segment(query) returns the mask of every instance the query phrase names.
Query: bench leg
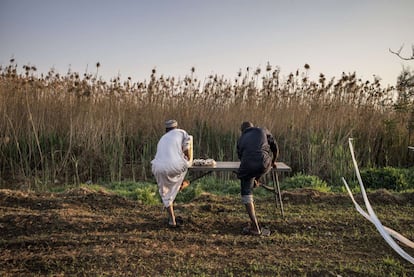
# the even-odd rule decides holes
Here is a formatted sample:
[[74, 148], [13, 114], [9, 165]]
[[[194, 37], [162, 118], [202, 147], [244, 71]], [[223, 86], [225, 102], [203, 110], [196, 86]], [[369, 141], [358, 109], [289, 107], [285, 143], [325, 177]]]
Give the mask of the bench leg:
[[193, 178], [189, 180], [190, 182], [191, 183], [199, 179], [200, 179], [205, 176], [212, 173], [212, 171], [208, 171], [208, 172], [203, 173], [200, 175]]
[[[273, 183], [275, 188], [274, 192], [275, 196], [276, 204], [278, 207], [278, 201], [279, 199], [280, 204], [280, 207], [282, 218], [284, 218], [284, 214], [283, 203], [280, 188], [278, 177], [278, 173], [273, 170], [272, 169], [272, 173]], [[278, 199], [276, 198], [280, 198]]]

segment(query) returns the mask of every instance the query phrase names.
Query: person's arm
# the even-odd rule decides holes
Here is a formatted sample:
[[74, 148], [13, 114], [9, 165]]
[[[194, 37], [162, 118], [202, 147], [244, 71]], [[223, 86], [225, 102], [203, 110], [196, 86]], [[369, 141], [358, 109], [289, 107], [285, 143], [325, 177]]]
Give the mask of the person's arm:
[[236, 149], [237, 155], [239, 160], [241, 160], [242, 156], [242, 153], [240, 145], [242, 135], [237, 139], [236, 144]]
[[272, 160], [272, 165], [275, 169], [276, 167], [276, 161], [278, 157], [279, 153], [279, 148], [276, 141], [271, 133], [268, 130], [267, 134], [267, 138], [270, 148], [271, 151], [273, 155]]
[[242, 154], [239, 144], [238, 142], [236, 147], [237, 149], [237, 153], [239, 160], [241, 160]]
[[274, 141], [275, 149], [276, 150], [272, 151], [273, 153], [272, 166], [275, 168], [277, 168], [276, 160], [277, 160], [279, 153], [278, 147], [276, 141]]
[[187, 149], [183, 151], [184, 154], [186, 159], [187, 159], [188, 162], [190, 158], [189, 149]]
[[189, 151], [190, 145], [190, 138], [187, 132], [185, 131], [184, 130], [184, 135], [183, 139], [182, 146], [183, 153], [185, 157], [187, 160], [188, 162], [190, 159], [190, 155]]

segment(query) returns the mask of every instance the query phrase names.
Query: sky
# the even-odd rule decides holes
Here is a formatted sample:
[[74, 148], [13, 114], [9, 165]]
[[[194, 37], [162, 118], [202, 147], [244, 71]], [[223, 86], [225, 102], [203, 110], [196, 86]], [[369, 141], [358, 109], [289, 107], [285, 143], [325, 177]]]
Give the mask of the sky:
[[144, 81], [150, 78], [151, 71], [155, 68], [158, 76], [181, 78], [191, 73], [191, 67], [195, 68], [194, 76], [201, 80], [212, 74], [234, 79], [239, 71], [245, 72], [247, 67], [265, 69], [267, 63], [280, 69], [282, 76], [287, 76], [306, 64], [310, 64], [309, 77], [316, 82], [321, 72], [328, 78], [341, 76], [342, 72], [349, 73], [356, 72], [358, 79], [373, 81], [375, 76], [380, 77], [382, 86], [394, 85], [403, 67], [413, 68], [414, 61], [405, 61], [390, 53], [388, 49], [397, 50], [403, 45], [402, 55], [411, 56], [414, 42], [414, 0], [302, 0], [112, 0], [0, 0], [0, 65], [7, 65], [13, 57], [21, 69], [23, 65], [35, 65], [39, 73], [46, 73], [53, 67], [59, 74], [66, 74], [69, 70], [81, 73], [96, 73], [96, 62], [100, 63], [98, 75], [107, 80], [118, 76], [123, 80], [131, 77], [133, 81]]

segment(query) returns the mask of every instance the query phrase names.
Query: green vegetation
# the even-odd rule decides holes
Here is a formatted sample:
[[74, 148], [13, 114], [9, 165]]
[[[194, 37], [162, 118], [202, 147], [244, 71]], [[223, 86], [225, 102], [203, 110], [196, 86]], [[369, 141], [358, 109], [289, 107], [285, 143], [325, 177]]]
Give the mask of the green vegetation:
[[319, 177], [315, 176], [304, 175], [299, 173], [291, 177], [284, 181], [282, 186], [281, 187], [282, 190], [293, 190], [299, 188], [310, 188], [318, 190], [318, 191], [329, 192], [331, 189], [326, 182], [320, 179]]
[[152, 205], [160, 203], [159, 199], [157, 185], [150, 183], [138, 183], [128, 182], [122, 183], [124, 182], [116, 182], [104, 187], [107, 189], [115, 193], [133, 200], [138, 200], [138, 202]]
[[[385, 189], [391, 192], [407, 192], [414, 191], [413, 168], [401, 169], [387, 167], [380, 169], [367, 169], [361, 171], [361, 176], [363, 180], [365, 188], [369, 191], [374, 191], [380, 189]], [[80, 186], [99, 192], [104, 191], [116, 194], [127, 198], [131, 200], [135, 200], [142, 204], [153, 205], [159, 205], [161, 202], [158, 192], [158, 188], [155, 182], [116, 182], [98, 185], [99, 184], [81, 184]], [[240, 184], [237, 178], [223, 180], [223, 178], [212, 176], [208, 176], [194, 182], [186, 189], [178, 194], [176, 201], [178, 203], [189, 203], [204, 193], [213, 194], [219, 196], [238, 196], [240, 193]], [[308, 175], [298, 173], [291, 176], [287, 176], [280, 181], [280, 188], [284, 191], [294, 191], [298, 189], [310, 189], [320, 192], [328, 192], [341, 193], [346, 191], [343, 186], [330, 186], [323, 180], [316, 176]], [[274, 193], [264, 189], [259, 188], [254, 191], [255, 197], [262, 198], [271, 197]], [[53, 192], [62, 192], [75, 187], [73, 184], [59, 187], [53, 187], [47, 190]], [[360, 191], [359, 184], [355, 179], [348, 182], [356, 193]], [[264, 178], [264, 182], [273, 187], [271, 180]]]
[[[138, 202], [139, 203], [149, 205], [158, 205], [162, 203], [158, 193], [158, 188], [155, 182], [115, 182], [114, 183], [104, 184], [80, 184], [80, 187], [99, 192], [103, 191], [109, 193], [113, 193]], [[206, 177], [201, 181], [197, 181], [193, 183], [187, 188], [178, 194], [176, 200], [177, 203], [189, 203], [198, 197], [203, 193], [208, 193], [220, 196], [238, 196], [240, 193], [240, 184], [238, 180], [228, 180], [224, 182], [220, 179], [216, 177]], [[48, 191], [52, 192], [59, 193], [78, 187], [74, 185], [68, 185], [70, 186], [53, 187]], [[258, 197], [267, 197], [272, 195], [272, 192], [262, 189], [257, 189], [254, 194]]]
[[374, 168], [366, 169], [361, 171], [361, 177], [363, 181], [365, 186], [370, 189], [377, 189], [384, 188], [389, 190], [398, 191], [403, 191], [411, 189], [414, 189], [414, 180], [413, 175], [414, 167], [406, 169], [401, 169], [389, 167], [383, 168]]

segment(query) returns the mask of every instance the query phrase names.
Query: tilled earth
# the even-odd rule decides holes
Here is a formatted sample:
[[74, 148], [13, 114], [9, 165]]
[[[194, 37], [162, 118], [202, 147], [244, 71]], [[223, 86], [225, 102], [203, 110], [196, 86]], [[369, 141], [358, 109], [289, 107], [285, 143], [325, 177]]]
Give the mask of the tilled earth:
[[[0, 190], [0, 276], [92, 276], [276, 276], [414, 276], [414, 266], [398, 255], [384, 240], [373, 225], [356, 211], [348, 195], [342, 194], [329, 194], [304, 189], [291, 192], [283, 192], [284, 219], [273, 197], [256, 198], [256, 208], [260, 224], [273, 232], [267, 237], [242, 235], [241, 230], [249, 220], [238, 195], [225, 197], [205, 193], [190, 203], [176, 205], [176, 213], [184, 218], [185, 224], [180, 228], [172, 229], [167, 227], [166, 214], [161, 206], [144, 205], [104, 191], [97, 192], [82, 187], [62, 193], [32, 193], [10, 190]], [[385, 191], [379, 191], [368, 195], [375, 211], [383, 224], [395, 230], [414, 241], [414, 193], [394, 195]], [[402, 247], [409, 255], [414, 256], [414, 249]], [[355, 197], [363, 208], [361, 197]]]

